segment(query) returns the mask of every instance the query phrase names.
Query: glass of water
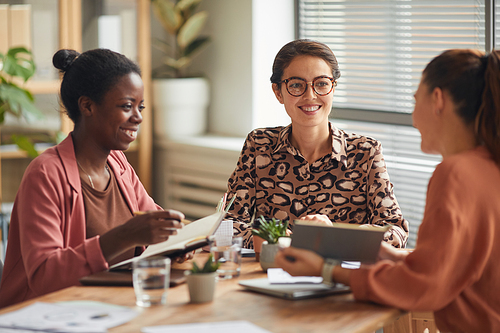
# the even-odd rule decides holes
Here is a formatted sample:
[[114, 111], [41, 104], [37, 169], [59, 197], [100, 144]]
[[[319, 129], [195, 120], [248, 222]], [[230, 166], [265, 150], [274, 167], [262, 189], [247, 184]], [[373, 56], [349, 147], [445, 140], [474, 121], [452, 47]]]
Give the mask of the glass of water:
[[217, 271], [218, 275], [218, 279], [230, 279], [239, 276], [241, 269], [242, 247], [242, 237], [231, 237], [227, 238], [221, 237], [223, 238], [216, 238], [211, 245], [210, 250], [213, 256], [214, 262], [219, 262], [219, 267]]
[[133, 285], [136, 297], [136, 305], [144, 307], [149, 307], [153, 305], [166, 304], [170, 275], [170, 266], [171, 262], [169, 258], [161, 257], [149, 257], [133, 262]]

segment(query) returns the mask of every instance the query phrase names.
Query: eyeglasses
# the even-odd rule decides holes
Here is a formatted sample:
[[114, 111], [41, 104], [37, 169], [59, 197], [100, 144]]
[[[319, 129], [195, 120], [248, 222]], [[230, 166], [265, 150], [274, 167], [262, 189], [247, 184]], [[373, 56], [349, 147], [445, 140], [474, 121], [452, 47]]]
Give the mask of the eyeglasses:
[[305, 79], [298, 77], [291, 77], [278, 83], [286, 83], [286, 88], [289, 94], [295, 97], [301, 96], [306, 92], [308, 83], [309, 85], [310, 83], [315, 93], [320, 96], [324, 96], [329, 94], [337, 84], [336, 80], [334, 78], [326, 76], [315, 77], [311, 82], [307, 82]]

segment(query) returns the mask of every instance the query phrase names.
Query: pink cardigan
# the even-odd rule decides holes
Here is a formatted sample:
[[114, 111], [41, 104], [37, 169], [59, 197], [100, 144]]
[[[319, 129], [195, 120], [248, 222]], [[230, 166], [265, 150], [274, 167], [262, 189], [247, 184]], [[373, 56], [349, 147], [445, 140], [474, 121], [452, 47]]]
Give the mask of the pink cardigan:
[[405, 260], [396, 264], [388, 261], [382, 261], [370, 267], [353, 271], [350, 280], [352, 290], [356, 299], [372, 301], [409, 310], [424, 311], [433, 311], [436, 323], [441, 332], [500, 332], [500, 170], [484, 147], [478, 148], [446, 158], [436, 169], [429, 183], [424, 217], [419, 230], [416, 248]]
[[[79, 173], [76, 161], [72, 137], [68, 135], [66, 139], [58, 145], [48, 149], [38, 157], [32, 161], [25, 172], [15, 200], [11, 219], [6, 257], [0, 288], [0, 308], [67, 287], [79, 284], [79, 278], [107, 269], [108, 265], [101, 251], [98, 236], [86, 240], [86, 228], [84, 204]], [[122, 151], [112, 151], [108, 158], [108, 165], [114, 173], [120, 188], [131, 211], [161, 209], [147, 193]]]

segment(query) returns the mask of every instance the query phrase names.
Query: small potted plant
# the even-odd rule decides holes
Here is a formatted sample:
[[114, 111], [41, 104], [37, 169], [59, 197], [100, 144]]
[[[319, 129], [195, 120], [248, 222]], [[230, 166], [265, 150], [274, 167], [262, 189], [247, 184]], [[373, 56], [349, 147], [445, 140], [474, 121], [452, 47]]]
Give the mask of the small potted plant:
[[287, 237], [288, 221], [281, 221], [274, 218], [267, 220], [261, 215], [254, 224], [254, 228], [252, 230], [252, 234], [254, 237], [254, 249], [256, 249], [255, 240], [259, 238], [263, 240], [260, 252], [259, 261], [263, 270], [265, 271], [269, 268], [274, 267], [274, 258], [279, 249], [278, 244], [278, 239], [281, 237]]
[[185, 272], [191, 301], [193, 303], [200, 303], [212, 301], [213, 299], [217, 274], [217, 270], [219, 266], [219, 263], [213, 261], [213, 257], [210, 253], [205, 264], [201, 268], [193, 260], [193, 265], [192, 269]]

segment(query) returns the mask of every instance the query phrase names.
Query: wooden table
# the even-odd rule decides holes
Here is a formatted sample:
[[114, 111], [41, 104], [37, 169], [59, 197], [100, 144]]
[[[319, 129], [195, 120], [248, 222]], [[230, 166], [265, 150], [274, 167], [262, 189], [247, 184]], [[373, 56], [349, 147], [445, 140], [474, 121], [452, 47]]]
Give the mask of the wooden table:
[[[242, 272], [239, 278], [217, 282], [214, 302], [199, 304], [190, 304], [187, 285], [183, 284], [169, 289], [167, 305], [148, 308], [140, 308], [135, 305], [135, 295], [132, 287], [101, 287], [77, 286], [68, 288], [0, 310], [0, 314], [19, 309], [36, 301], [43, 302], [54, 302], [76, 300], [91, 300], [132, 307], [140, 311], [140, 315], [126, 324], [110, 329], [109, 332], [140, 332], [141, 327], [171, 324], [241, 320], [246, 320], [272, 332], [372, 332], [394, 321], [403, 313], [397, 309], [368, 303], [356, 302], [351, 294], [335, 295], [327, 297], [292, 301], [246, 291], [238, 284], [238, 280], [266, 277], [255, 258], [243, 258]], [[191, 264], [183, 263], [180, 268], [190, 268]]]

